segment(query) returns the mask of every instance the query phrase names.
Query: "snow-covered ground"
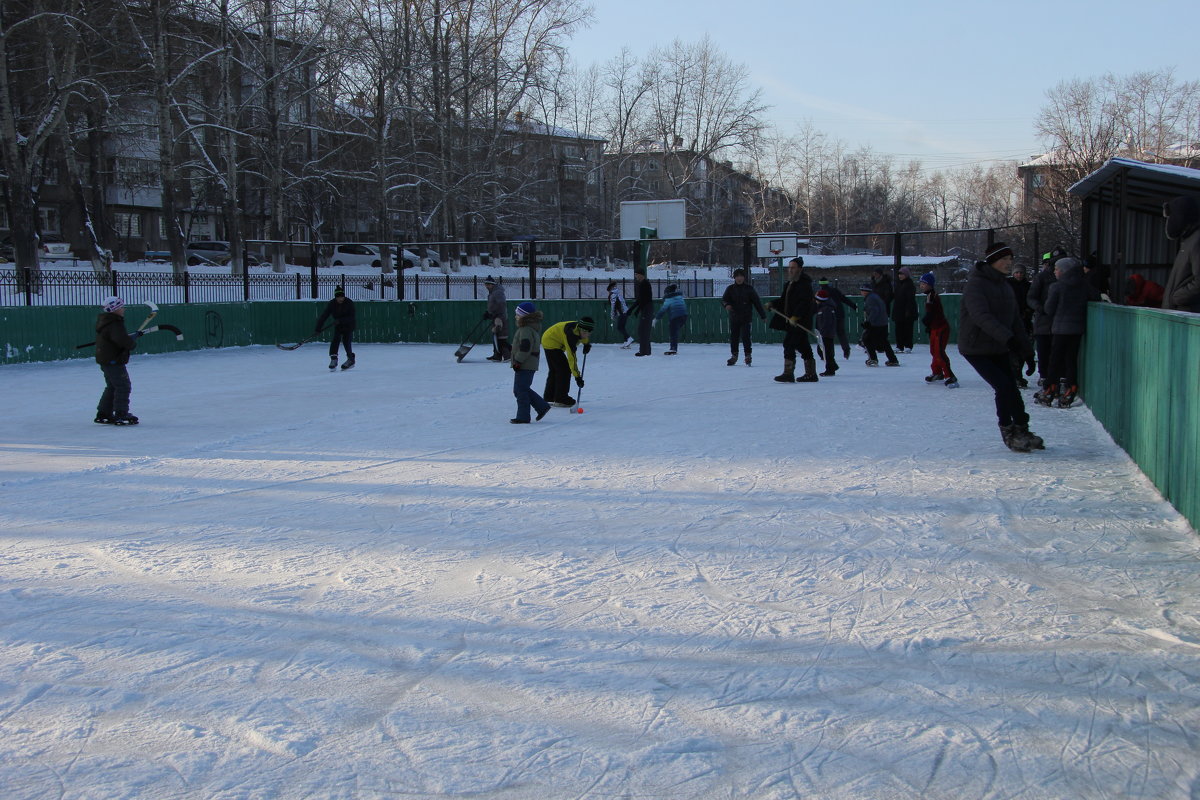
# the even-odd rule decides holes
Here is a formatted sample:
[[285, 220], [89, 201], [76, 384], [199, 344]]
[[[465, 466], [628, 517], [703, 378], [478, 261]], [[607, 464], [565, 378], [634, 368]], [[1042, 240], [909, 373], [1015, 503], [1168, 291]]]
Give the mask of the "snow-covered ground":
[[1196, 798], [1200, 786], [1200, 540], [1084, 409], [1033, 409], [1033, 428], [1048, 441], [1044, 453], [1012, 454], [1000, 444], [989, 391], [959, 358], [960, 390], [925, 385], [927, 355], [904, 356], [901, 369], [866, 368], [857, 352], [837, 376], [814, 385], [774, 385], [780, 348], [759, 346], [754, 367], [726, 367], [723, 346], [684, 346], [680, 356], [641, 358], [607, 345], [590, 353], [580, 415], [557, 409], [539, 424], [512, 426], [511, 372], [477, 348], [459, 365], [449, 345], [362, 345], [355, 370], [328, 374], [321, 344], [290, 352], [264, 347], [136, 357], [131, 366], [139, 427], [115, 428], [90, 422], [102, 376], [88, 361], [5, 366], [6, 428], [0, 443], [0, 792], [6, 800], [41, 798]]

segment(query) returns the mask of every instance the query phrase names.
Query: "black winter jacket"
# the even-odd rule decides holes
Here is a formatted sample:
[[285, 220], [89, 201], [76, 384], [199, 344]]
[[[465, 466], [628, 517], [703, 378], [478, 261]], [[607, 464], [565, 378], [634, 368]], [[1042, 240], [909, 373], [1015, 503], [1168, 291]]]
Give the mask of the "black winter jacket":
[[347, 297], [340, 304], [336, 298], [330, 300], [316, 322], [315, 329], [320, 330], [323, 326], [326, 319], [332, 317], [337, 331], [345, 333], [354, 331], [356, 327], [356, 315], [353, 301]]
[[891, 317], [894, 321], [902, 323], [911, 323], [917, 319], [916, 288], [914, 282], [911, 278], [898, 280], [895, 286]]
[[99, 365], [116, 364], [127, 364], [131, 353], [137, 346], [136, 338], [126, 332], [123, 316], [110, 312], [103, 312], [98, 316], [95, 326], [96, 333], [95, 360]]
[[1200, 312], [1200, 203], [1195, 196], [1176, 197], [1168, 203], [1167, 234], [1169, 238], [1180, 240], [1180, 249], [1176, 256], [1164, 287], [1163, 308], [1194, 312]]
[[961, 298], [958, 337], [958, 349], [964, 355], [994, 355], [1009, 352], [1008, 342], [1015, 337], [1020, 354], [1027, 359], [1032, 357], [1032, 349], [1020, 317], [1015, 295], [1007, 284], [1004, 275], [985, 262], [978, 262], [969, 275]]
[[1081, 266], [1077, 265], [1064, 271], [1049, 288], [1044, 305], [1044, 314], [1051, 319], [1050, 332], [1056, 335], [1080, 335], [1086, 331], [1087, 315], [1087, 305], [1090, 300], [1099, 300], [1099, 291], [1090, 283]]
[[[801, 326], [811, 329], [814, 309], [814, 294], [811, 280], [807, 274], [801, 271], [796, 281], [785, 283], [781, 296], [770, 304], [773, 309], [778, 311], [788, 318], [798, 317]], [[786, 331], [790, 328], [788, 322], [774, 315], [769, 324], [769, 328]]]
[[753, 311], [757, 311], [759, 317], [765, 319], [766, 313], [758, 294], [752, 285], [748, 281], [739, 285], [735, 282], [727, 287], [721, 298], [722, 305], [727, 308], [732, 322], [737, 323], [743, 323], [751, 320]]
[[654, 312], [653, 305], [653, 290], [649, 279], [638, 281], [635, 278], [634, 297], [634, 302], [628, 311], [631, 315], [636, 313], [641, 317], [647, 318], [652, 317]]

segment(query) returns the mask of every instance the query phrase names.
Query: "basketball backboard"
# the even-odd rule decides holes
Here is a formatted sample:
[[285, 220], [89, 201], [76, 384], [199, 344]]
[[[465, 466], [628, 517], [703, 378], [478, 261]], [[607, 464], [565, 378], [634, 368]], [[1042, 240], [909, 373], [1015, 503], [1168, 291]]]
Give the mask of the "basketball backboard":
[[783, 232], [779, 233], [767, 233], [757, 235], [757, 258], [783, 258], [790, 259], [798, 256], [798, 234], [794, 232]]
[[626, 201], [620, 203], [620, 239], [625, 240], [637, 240], [641, 238], [640, 229], [644, 227], [656, 229], [658, 239], [681, 239], [686, 237], [686, 201], [682, 199], [674, 200], [642, 201]]

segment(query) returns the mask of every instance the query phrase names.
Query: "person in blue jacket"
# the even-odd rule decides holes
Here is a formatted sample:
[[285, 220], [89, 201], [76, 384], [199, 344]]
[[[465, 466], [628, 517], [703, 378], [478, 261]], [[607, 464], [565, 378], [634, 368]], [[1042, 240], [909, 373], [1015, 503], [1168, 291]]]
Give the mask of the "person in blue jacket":
[[670, 284], [665, 289], [661, 306], [654, 318], [656, 322], [664, 316], [668, 316], [669, 328], [670, 348], [663, 354], [668, 355], [677, 355], [679, 334], [686, 323], [688, 318], [688, 313], [684, 299], [676, 284]]

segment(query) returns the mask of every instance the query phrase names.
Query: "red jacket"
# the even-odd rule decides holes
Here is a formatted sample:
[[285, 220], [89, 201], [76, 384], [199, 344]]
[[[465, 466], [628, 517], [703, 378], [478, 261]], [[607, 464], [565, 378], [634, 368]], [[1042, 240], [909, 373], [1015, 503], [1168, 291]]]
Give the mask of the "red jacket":
[[1136, 273], [1130, 276], [1126, 284], [1126, 293], [1124, 301], [1126, 305], [1153, 308], [1161, 308], [1164, 295], [1164, 287], [1155, 282], [1144, 279], [1140, 274]]

